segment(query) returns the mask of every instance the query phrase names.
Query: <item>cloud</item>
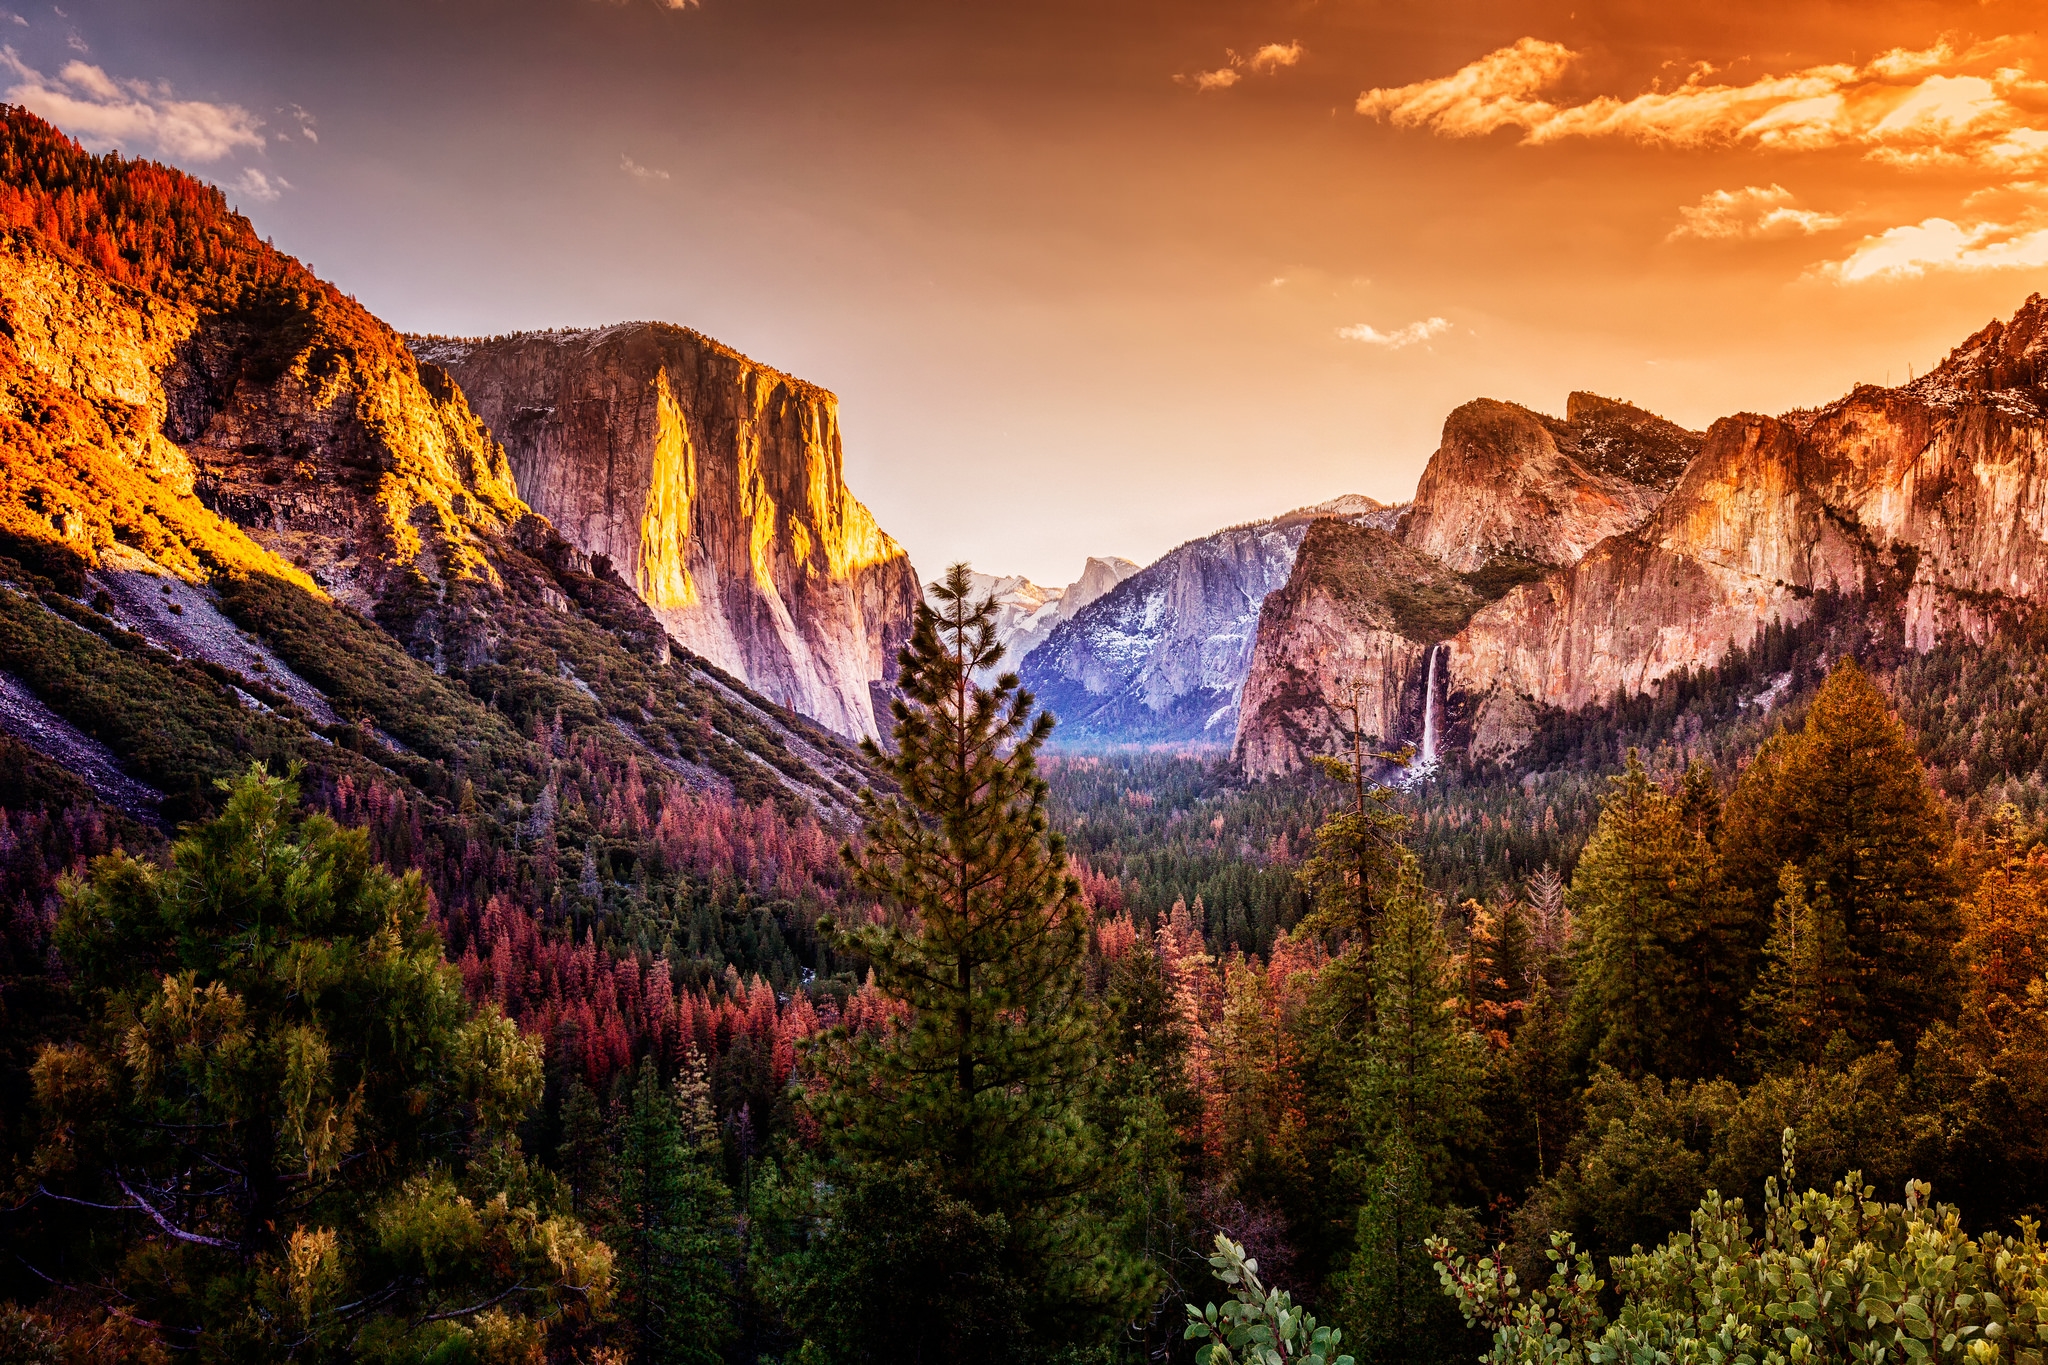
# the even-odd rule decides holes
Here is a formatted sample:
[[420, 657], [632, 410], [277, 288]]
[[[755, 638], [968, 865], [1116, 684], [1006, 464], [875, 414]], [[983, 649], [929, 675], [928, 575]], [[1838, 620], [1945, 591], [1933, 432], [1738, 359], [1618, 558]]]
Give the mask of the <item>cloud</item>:
[[1338, 329], [1337, 335], [1344, 339], [1395, 350], [1426, 341], [1447, 331], [1451, 325], [1447, 319], [1436, 315], [1425, 320], [1415, 322], [1391, 332], [1382, 332], [1368, 324], [1361, 323]]
[[315, 117], [298, 104], [288, 105], [288, 111], [298, 123], [301, 135], [309, 142], [318, 143]]
[[[1923, 49], [1893, 49], [1868, 61], [1816, 65], [1739, 84], [1715, 80], [1715, 67], [1699, 62], [1678, 85], [1629, 96], [1600, 95], [1575, 101], [1562, 98], [1558, 89], [1579, 55], [1562, 44], [1529, 37], [1478, 58], [1448, 75], [1360, 94], [1357, 112], [1398, 126], [1461, 139], [1517, 128], [1525, 145], [1545, 145], [1571, 138], [1615, 138], [1663, 148], [1745, 147], [1781, 155], [1850, 149], [1871, 162], [1905, 171], [1937, 170], [1977, 175], [1979, 186], [1962, 194], [1960, 209], [2007, 192], [2034, 193], [2048, 172], [2048, 86], [2012, 57], [2024, 39], [2004, 35], [1963, 47], [1947, 37]], [[1808, 274], [1846, 284], [1930, 274], [2048, 266], [2048, 211], [2012, 216], [1930, 217], [1865, 237], [1838, 259], [1816, 265]], [[1711, 192], [1686, 208], [1670, 237], [1735, 238], [1813, 234], [1842, 226], [1839, 216], [1795, 207], [1791, 193], [1774, 184]]]
[[1892, 227], [1857, 244], [1843, 259], [1823, 265], [1814, 273], [1845, 284], [1888, 278], [1916, 278], [1934, 271], [1967, 272], [2048, 267], [2048, 225], [1981, 223], [1966, 227], [1944, 218], [1932, 217], [1917, 224]]
[[1259, 48], [1245, 63], [1254, 73], [1268, 74], [1284, 67], [1292, 67], [1298, 63], [1305, 51], [1299, 40], [1286, 44], [1270, 43]]
[[1356, 103], [1358, 113], [1449, 137], [1483, 136], [1504, 127], [1520, 128], [1525, 144], [1539, 145], [1576, 137], [1613, 137], [1678, 148], [1743, 144], [1786, 151], [1858, 146], [1876, 160], [1938, 156], [1955, 163], [1983, 162], [2013, 132], [2030, 129], [2028, 106], [2039, 85], [2020, 67], [1985, 68], [2021, 40], [2004, 36], [1961, 50], [1946, 40], [1922, 50], [1894, 49], [1864, 64], [1830, 63], [1739, 84], [1713, 83], [1714, 68], [1702, 62], [1676, 87], [1623, 98], [1606, 94], [1570, 104], [1550, 97], [1579, 55], [1562, 44], [1526, 37], [1442, 77], [1361, 93]]
[[636, 162], [629, 156], [621, 155], [621, 169], [634, 178], [645, 183], [670, 180], [670, 175], [667, 171], [642, 165]]
[[244, 168], [238, 178], [223, 188], [247, 198], [263, 202], [269, 202], [277, 200], [283, 191], [291, 188], [289, 182], [278, 176], [271, 175], [254, 168]]
[[51, 79], [26, 66], [12, 48], [0, 48], [0, 65], [19, 79], [6, 92], [7, 98], [52, 121], [92, 150], [153, 151], [176, 161], [215, 162], [242, 148], [260, 150], [264, 145], [262, 121], [237, 105], [178, 99], [166, 84], [111, 78], [101, 67], [73, 60]]
[[1268, 43], [1256, 49], [1248, 56], [1241, 55], [1233, 49], [1226, 49], [1226, 64], [1218, 68], [1189, 75], [1175, 75], [1174, 80], [1178, 83], [1191, 86], [1199, 92], [1228, 89], [1238, 84], [1247, 72], [1260, 75], [1270, 75], [1299, 63], [1306, 50], [1298, 40], [1287, 43]]
[[1680, 221], [1667, 240], [1691, 237], [1706, 239], [1726, 239], [1811, 234], [1839, 227], [1843, 220], [1835, 215], [1793, 207], [1794, 195], [1776, 183], [1767, 187], [1747, 186], [1740, 190], [1715, 190], [1703, 196], [1696, 205], [1679, 208]]

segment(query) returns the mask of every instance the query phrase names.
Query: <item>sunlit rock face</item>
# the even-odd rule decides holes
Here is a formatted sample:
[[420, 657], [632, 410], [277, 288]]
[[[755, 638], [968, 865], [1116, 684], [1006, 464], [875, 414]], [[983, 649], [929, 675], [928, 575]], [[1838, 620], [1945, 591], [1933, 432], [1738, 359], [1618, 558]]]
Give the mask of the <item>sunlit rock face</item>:
[[1081, 745], [1135, 744], [1229, 746], [1237, 730], [1238, 704], [1251, 663], [1262, 603], [1268, 594], [1286, 583], [1304, 536], [1312, 525], [1327, 518], [1390, 527], [1402, 510], [1354, 495], [1188, 542], [1126, 579], [1059, 626], [1023, 662], [1024, 684], [1061, 720], [1060, 742]]
[[577, 548], [608, 559], [678, 642], [769, 696], [849, 736], [875, 735], [885, 718], [900, 649], [907, 640], [920, 585], [905, 554], [845, 484], [835, 398], [829, 392], [762, 366], [692, 331], [661, 324], [628, 324], [597, 330], [527, 334], [483, 341], [416, 340], [415, 352], [449, 372], [506, 450], [520, 494]]
[[[189, 579], [223, 568], [255, 568], [321, 587], [349, 605], [377, 615], [426, 658], [459, 662], [487, 647], [488, 623], [450, 591], [466, 586], [488, 591], [495, 580], [489, 545], [526, 515], [502, 451], [439, 370], [418, 364], [392, 331], [325, 285], [295, 316], [207, 312], [110, 283], [23, 234], [0, 240], [0, 333], [6, 338], [10, 389], [29, 383], [72, 393], [89, 405], [104, 434], [94, 445], [112, 481], [122, 468], [149, 481], [147, 490], [102, 492], [105, 499], [156, 501], [157, 530], [135, 535], [132, 550]], [[188, 497], [237, 530], [230, 534], [173, 504]], [[34, 484], [31, 454], [10, 451], [8, 474]], [[26, 411], [25, 388], [0, 407]]]
[[1414, 506], [1402, 531], [1407, 543], [1457, 571], [1471, 572], [1499, 558], [1552, 566], [1573, 563], [1602, 539], [1640, 525], [1658, 505], [1700, 445], [1701, 436], [1630, 405], [1584, 393], [1572, 393], [1564, 421], [1506, 402], [1479, 398], [1455, 410], [1445, 421], [1441, 442], [1418, 483]]
[[1525, 740], [1533, 705], [1573, 708], [1646, 689], [1681, 668], [1711, 666], [1773, 621], [1800, 622], [1818, 591], [1862, 592], [1876, 614], [1894, 614], [1909, 644], [1925, 651], [1946, 635], [1981, 639], [2009, 609], [2030, 609], [2048, 581], [2048, 468], [2048, 306], [2036, 295], [2011, 320], [1984, 328], [1924, 378], [1893, 390], [1866, 385], [1826, 408], [1773, 418], [1746, 415], [1718, 421], [1677, 487], [1640, 530], [1605, 540], [1576, 565], [1516, 590], [1476, 615], [1451, 648], [1451, 683], [1469, 698], [1475, 748], [1505, 753]]
[[1432, 647], [1455, 636], [1480, 609], [1515, 584], [1576, 560], [1609, 536], [1635, 528], [1654, 513], [1701, 444], [1701, 436], [1628, 404], [1585, 393], [1572, 393], [1563, 420], [1488, 398], [1455, 409], [1417, 487], [1417, 499], [1386, 536], [1318, 529], [1304, 546], [1288, 584], [1264, 603], [1233, 745], [1234, 756], [1253, 777], [1292, 772], [1312, 754], [1339, 748], [1336, 704], [1356, 692], [1360, 724], [1381, 744], [1419, 743], [1424, 706], [1424, 668]]
[[1355, 688], [1362, 731], [1391, 743], [1420, 742], [1427, 655], [1448, 621], [1462, 622], [1480, 600], [1461, 576], [1379, 528], [1326, 519], [1309, 526], [1287, 582], [1263, 602], [1233, 750], [1234, 760], [1255, 776], [1286, 774], [1308, 766], [1309, 755], [1346, 749], [1352, 716], [1337, 710]]

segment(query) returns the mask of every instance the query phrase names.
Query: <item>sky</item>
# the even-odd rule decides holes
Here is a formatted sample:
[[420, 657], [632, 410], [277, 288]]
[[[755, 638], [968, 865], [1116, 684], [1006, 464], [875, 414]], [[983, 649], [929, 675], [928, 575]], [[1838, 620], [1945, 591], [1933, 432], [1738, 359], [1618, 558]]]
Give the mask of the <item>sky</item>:
[[850, 483], [929, 578], [953, 560], [1062, 585], [1094, 554], [1146, 561], [1197, 535], [1347, 493], [1407, 499], [1452, 407], [1484, 395], [1559, 414], [1575, 388], [1633, 401], [1685, 424], [1826, 403], [1860, 382], [1899, 383], [2048, 283], [2048, 54], [2037, 0], [1734, 0], [1708, 5], [1473, 0], [704, 0], [76, 0], [0, 10], [0, 90], [95, 147], [160, 158], [220, 184], [262, 232], [402, 330], [467, 335], [656, 318], [689, 326], [838, 394]]

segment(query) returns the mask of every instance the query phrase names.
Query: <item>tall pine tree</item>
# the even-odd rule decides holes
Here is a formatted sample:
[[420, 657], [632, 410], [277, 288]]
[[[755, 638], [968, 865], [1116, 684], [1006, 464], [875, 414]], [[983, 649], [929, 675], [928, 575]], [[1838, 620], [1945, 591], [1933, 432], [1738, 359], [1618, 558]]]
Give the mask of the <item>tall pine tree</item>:
[[1103, 1179], [1107, 1143], [1088, 1120], [1093, 1093], [1103, 1080], [1106, 1019], [1083, 991], [1088, 918], [1059, 839], [1050, 833], [1035, 759], [1054, 723], [1007, 672], [986, 689], [974, 681], [1001, 661], [993, 605], [975, 598], [966, 565], [955, 565], [922, 606], [902, 661], [902, 698], [893, 705], [895, 751], [867, 744], [868, 757], [897, 787], [895, 794], [863, 793], [863, 841], [846, 855], [856, 889], [887, 907], [885, 920], [856, 927], [822, 924], [835, 949], [870, 963], [878, 989], [909, 1007], [900, 1028], [836, 1038], [818, 1056], [830, 1084], [819, 1102], [826, 1138], [856, 1170], [927, 1168], [947, 1199], [999, 1220], [1005, 1236], [1000, 1264], [1029, 1321], [1056, 1341], [1103, 1335], [1130, 1317], [1154, 1290], [1149, 1269], [1117, 1244], [1107, 1219], [1087, 1199]]
[[1697, 990], [1687, 969], [1691, 938], [1701, 927], [1689, 919], [1680, 891], [1689, 845], [1676, 805], [1651, 777], [1632, 750], [1623, 773], [1614, 778], [1597, 827], [1575, 871], [1571, 893], [1578, 965], [1573, 1007], [1575, 1030], [1595, 1062], [1610, 1064], [1629, 1076], [1690, 1074], [1699, 1022]]
[[1759, 962], [1782, 896], [1781, 876], [1787, 863], [1795, 869], [1809, 910], [1829, 917], [1819, 936], [1840, 943], [1844, 998], [1857, 1002], [1843, 1022], [1854, 1041], [1867, 1047], [1888, 1039], [1910, 1049], [1923, 1028], [1952, 1009], [1960, 991], [1952, 952], [1962, 930], [1955, 834], [1943, 802], [1926, 778], [1904, 726], [1855, 661], [1845, 659], [1830, 672], [1798, 734], [1781, 732], [1765, 743], [1736, 786], [1725, 815], [1728, 876], [1743, 915], [1743, 932]]
[[634, 1360], [649, 1365], [713, 1365], [721, 1359], [720, 1348], [733, 1336], [731, 1278], [726, 1265], [737, 1257], [737, 1241], [731, 1197], [712, 1170], [710, 1143], [689, 1140], [677, 1096], [662, 1085], [653, 1063], [643, 1061], [616, 1124], [608, 1195], [601, 1229], [616, 1258], [617, 1316], [631, 1334]]

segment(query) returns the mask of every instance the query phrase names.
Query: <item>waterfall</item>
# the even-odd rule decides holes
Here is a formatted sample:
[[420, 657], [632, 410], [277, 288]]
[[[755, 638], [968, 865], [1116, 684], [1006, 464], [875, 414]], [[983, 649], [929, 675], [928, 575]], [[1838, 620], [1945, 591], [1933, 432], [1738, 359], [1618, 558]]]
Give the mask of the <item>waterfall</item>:
[[1439, 644], [1431, 647], [1425, 685], [1426, 693], [1423, 735], [1417, 766], [1422, 772], [1435, 769], [1438, 759], [1438, 731], [1437, 664], [1439, 652], [1443, 646]]

